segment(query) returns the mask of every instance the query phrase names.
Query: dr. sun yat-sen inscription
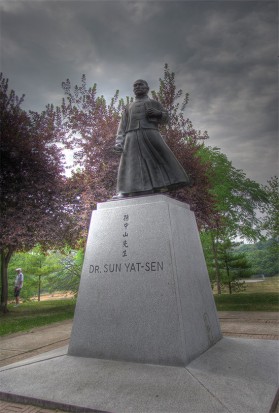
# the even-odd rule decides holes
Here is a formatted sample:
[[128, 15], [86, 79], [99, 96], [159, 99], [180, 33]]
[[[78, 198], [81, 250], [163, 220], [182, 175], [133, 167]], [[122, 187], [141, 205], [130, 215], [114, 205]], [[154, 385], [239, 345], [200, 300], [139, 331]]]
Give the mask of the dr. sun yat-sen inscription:
[[88, 270], [89, 274], [124, 273], [156, 272], [159, 273], [164, 271], [164, 265], [163, 261], [159, 261], [155, 260], [142, 262], [135, 262], [131, 261], [129, 244], [129, 239], [132, 235], [133, 227], [131, 216], [126, 213], [121, 217], [120, 223], [120, 232], [121, 236], [119, 240], [119, 254], [122, 258], [122, 260], [125, 259], [130, 260], [125, 262], [111, 263], [106, 263], [99, 265], [94, 263], [90, 264]]
[[89, 274], [112, 273], [119, 273], [124, 272], [128, 273], [137, 272], [163, 272], [164, 269], [164, 265], [163, 261], [150, 261], [146, 262], [136, 262], [114, 263], [106, 263], [102, 265], [97, 265], [89, 264]]

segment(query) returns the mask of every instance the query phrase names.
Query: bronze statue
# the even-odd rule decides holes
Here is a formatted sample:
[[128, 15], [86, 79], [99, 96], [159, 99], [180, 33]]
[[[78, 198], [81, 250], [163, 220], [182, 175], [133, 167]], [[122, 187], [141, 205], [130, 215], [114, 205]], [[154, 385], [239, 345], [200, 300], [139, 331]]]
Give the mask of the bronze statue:
[[129, 196], [136, 196], [154, 193], [166, 192], [189, 184], [189, 179], [183, 168], [165, 142], [158, 129], [159, 123], [167, 123], [168, 119], [168, 115], [160, 103], [155, 100], [149, 98], [147, 94], [149, 89], [147, 82], [143, 80], [138, 80], [134, 82], [133, 88], [135, 95], [135, 100], [127, 106], [123, 112], [117, 133], [115, 150], [122, 153], [118, 172], [117, 183], [117, 194], [113, 199], [120, 199]]

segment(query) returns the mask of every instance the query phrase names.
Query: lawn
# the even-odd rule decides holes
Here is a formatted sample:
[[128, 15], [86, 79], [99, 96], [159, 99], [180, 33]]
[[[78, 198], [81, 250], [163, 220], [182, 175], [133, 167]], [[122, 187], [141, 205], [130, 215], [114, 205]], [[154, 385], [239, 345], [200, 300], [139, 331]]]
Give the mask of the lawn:
[[279, 312], [279, 300], [278, 293], [267, 292], [261, 293], [262, 292], [250, 293], [245, 292], [241, 293], [233, 294], [229, 295], [229, 294], [214, 295], [216, 306], [218, 311], [264, 311]]
[[234, 293], [230, 295], [227, 293], [222, 293], [221, 295], [217, 295], [214, 289], [214, 295], [216, 306], [218, 311], [279, 311], [279, 276], [275, 276], [273, 277], [267, 277], [263, 280], [257, 280], [257, 282], [246, 282], [246, 290], [240, 293]]
[[258, 292], [265, 293], [269, 292], [278, 294], [279, 290], [279, 275], [271, 277], [266, 277], [263, 281], [253, 282], [246, 282], [246, 293], [254, 293]]
[[13, 333], [30, 330], [30, 329], [73, 318], [76, 300], [70, 299], [65, 299], [63, 300], [55, 300], [36, 302], [26, 302], [17, 307], [13, 307], [13, 304], [8, 306], [9, 312], [4, 315], [0, 313], [0, 336]]

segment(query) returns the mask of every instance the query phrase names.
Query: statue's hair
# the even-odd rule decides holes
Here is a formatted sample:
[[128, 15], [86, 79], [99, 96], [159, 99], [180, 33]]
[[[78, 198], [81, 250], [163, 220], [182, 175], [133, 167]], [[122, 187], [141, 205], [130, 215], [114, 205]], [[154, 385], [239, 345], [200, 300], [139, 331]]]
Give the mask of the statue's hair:
[[149, 86], [146, 80], [141, 79], [137, 79], [134, 83], [135, 83], [139, 81], [143, 82], [144, 83], [145, 83], [149, 90]]

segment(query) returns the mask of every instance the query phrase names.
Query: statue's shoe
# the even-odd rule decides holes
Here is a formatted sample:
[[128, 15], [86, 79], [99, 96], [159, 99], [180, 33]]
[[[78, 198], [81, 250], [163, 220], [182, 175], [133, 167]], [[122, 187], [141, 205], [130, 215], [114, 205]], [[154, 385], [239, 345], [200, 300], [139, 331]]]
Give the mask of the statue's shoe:
[[125, 195], [121, 193], [120, 193], [116, 195], [115, 195], [110, 199], [113, 200], [120, 200], [128, 197], [131, 195]]

